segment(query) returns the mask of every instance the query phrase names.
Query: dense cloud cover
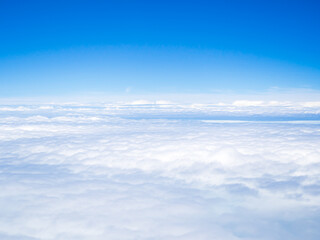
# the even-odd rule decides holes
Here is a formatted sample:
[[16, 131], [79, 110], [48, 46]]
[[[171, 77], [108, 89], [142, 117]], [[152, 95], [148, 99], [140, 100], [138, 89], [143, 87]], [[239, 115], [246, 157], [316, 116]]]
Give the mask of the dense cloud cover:
[[152, 103], [139, 101], [131, 104], [90, 106], [84, 105], [20, 105], [0, 106], [0, 238], [29, 240], [42, 239], [80, 240], [85, 239], [169, 239], [197, 240], [278, 239], [320, 239], [320, 140], [319, 103], [305, 103], [298, 105], [239, 101], [229, 105], [196, 105], [180, 106], [164, 102]]

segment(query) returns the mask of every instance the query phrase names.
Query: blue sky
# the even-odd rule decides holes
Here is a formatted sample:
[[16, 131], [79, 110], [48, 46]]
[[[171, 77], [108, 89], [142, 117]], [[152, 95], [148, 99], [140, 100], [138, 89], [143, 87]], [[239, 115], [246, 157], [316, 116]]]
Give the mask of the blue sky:
[[5, 97], [18, 97], [52, 95], [52, 96], [89, 93], [124, 94], [203, 93], [230, 92], [239, 93], [268, 91], [273, 88], [290, 89], [300, 88], [320, 90], [320, 21], [318, 11], [320, 4], [316, 1], [148, 1], [9, 1], [1, 0], [0, 5], [0, 27], [1, 31], [0, 46], [0, 94]]

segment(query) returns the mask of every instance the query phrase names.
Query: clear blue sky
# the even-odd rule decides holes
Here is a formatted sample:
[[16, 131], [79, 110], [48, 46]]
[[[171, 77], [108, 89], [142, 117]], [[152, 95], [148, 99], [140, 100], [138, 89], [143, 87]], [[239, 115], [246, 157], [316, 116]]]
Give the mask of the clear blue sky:
[[90, 92], [100, 92], [116, 94], [129, 93], [207, 93], [219, 91], [243, 92], [248, 91], [263, 91], [274, 87], [285, 88], [299, 88], [320, 89], [320, 1], [275, 1], [200, 1], [128, 1], [119, 0], [111, 1], [28, 1], [0, 0], [0, 95], [5, 96], [30, 96], [72, 94]]

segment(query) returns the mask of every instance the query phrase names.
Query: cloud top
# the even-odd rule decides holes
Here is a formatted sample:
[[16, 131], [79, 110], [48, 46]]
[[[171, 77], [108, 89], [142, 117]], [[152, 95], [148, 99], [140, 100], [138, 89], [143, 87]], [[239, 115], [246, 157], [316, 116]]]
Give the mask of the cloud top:
[[[186, 105], [163, 102], [123, 104], [82, 105], [58, 104], [44, 105], [14, 105], [0, 106], [0, 175], [1, 179], [0, 208], [0, 235], [2, 239], [182, 239], [319, 239], [320, 207], [319, 195], [320, 124], [314, 120], [292, 121], [279, 118], [285, 116], [303, 116], [307, 113], [317, 116], [319, 110], [317, 104], [297, 105], [239, 101], [231, 104], [219, 105]], [[256, 114], [279, 116], [276, 120], [255, 119]], [[238, 116], [239, 112], [248, 119], [222, 119], [218, 116]]]

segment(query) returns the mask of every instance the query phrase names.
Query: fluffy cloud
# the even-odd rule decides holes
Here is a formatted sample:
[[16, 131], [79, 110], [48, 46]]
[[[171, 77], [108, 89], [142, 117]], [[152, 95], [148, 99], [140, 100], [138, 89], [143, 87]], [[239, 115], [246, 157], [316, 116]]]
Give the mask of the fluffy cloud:
[[[281, 117], [290, 115], [294, 119], [309, 111], [316, 116], [318, 110], [315, 105], [279, 106], [266, 106], [259, 102], [258, 106], [238, 104], [222, 105], [185, 105], [169, 104], [165, 107], [155, 104], [86, 106], [60, 105], [1, 106], [0, 111], [0, 187], [0, 239], [201, 239], [231, 239], [319, 239], [320, 211], [320, 123], [306, 119], [298, 121], [279, 121]], [[277, 121], [259, 121], [271, 112]], [[239, 111], [243, 114], [239, 119], [234, 117]]]

